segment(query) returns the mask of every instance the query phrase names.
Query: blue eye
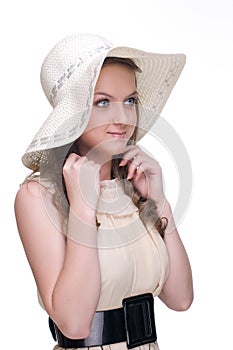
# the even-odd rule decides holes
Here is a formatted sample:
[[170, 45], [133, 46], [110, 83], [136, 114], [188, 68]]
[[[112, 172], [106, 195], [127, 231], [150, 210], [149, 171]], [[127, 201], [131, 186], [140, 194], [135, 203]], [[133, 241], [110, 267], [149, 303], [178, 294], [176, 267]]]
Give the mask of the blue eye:
[[107, 99], [103, 99], [103, 100], [96, 101], [95, 104], [96, 106], [101, 107], [107, 107], [109, 105], [109, 101]]
[[124, 104], [129, 105], [135, 105], [136, 103], [136, 98], [135, 97], [131, 97], [127, 99], [124, 103]]

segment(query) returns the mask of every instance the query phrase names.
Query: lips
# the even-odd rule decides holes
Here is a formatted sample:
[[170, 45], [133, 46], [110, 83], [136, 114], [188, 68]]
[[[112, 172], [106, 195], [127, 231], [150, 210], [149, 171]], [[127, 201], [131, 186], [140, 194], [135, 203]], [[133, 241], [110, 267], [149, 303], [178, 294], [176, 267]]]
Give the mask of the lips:
[[114, 138], [125, 138], [126, 136], [126, 132], [108, 132], [108, 134]]

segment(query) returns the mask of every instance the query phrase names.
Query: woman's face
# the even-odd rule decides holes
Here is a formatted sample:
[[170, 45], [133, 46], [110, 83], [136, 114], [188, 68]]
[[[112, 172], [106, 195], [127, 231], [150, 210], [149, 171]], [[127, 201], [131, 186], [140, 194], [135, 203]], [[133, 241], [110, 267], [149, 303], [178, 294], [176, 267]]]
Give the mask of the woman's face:
[[111, 157], [117, 154], [123, 153], [129, 139], [133, 134], [137, 121], [136, 103], [137, 97], [135, 74], [131, 69], [124, 65], [120, 64], [109, 64], [102, 67], [98, 80], [95, 87], [93, 104], [91, 116], [87, 127], [82, 136], [78, 139], [77, 144], [80, 155], [86, 155], [92, 151], [96, 154], [100, 153], [104, 153]]

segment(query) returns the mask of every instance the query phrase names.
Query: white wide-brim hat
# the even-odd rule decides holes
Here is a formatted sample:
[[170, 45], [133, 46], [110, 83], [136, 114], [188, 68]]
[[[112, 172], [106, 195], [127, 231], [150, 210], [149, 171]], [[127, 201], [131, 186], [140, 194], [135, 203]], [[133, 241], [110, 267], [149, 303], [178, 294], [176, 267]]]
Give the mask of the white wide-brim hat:
[[151, 53], [128, 47], [116, 47], [110, 42], [104, 38], [93, 34], [77, 34], [65, 38], [56, 44], [44, 60], [41, 70], [41, 83], [46, 96], [53, 108], [52, 112], [38, 131], [22, 158], [23, 165], [33, 170], [37, 170], [40, 165], [46, 163], [47, 150], [74, 142], [84, 132], [90, 117], [93, 100], [94, 90], [105, 57], [119, 57], [132, 59], [141, 70], [140, 74], [136, 72], [137, 88], [140, 104], [143, 108], [139, 108], [137, 141], [151, 128], [160, 114], [185, 64], [185, 54], [163, 54]]

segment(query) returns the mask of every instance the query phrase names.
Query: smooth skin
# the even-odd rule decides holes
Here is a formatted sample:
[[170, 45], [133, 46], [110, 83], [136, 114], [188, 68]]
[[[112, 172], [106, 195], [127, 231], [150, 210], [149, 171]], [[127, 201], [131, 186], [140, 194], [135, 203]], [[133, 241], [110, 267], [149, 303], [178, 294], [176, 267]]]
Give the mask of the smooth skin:
[[[164, 195], [162, 185], [162, 172], [158, 162], [148, 156], [137, 146], [127, 146], [127, 141], [133, 134], [137, 119], [135, 105], [137, 96], [134, 72], [122, 65], [114, 64], [103, 67], [96, 85], [91, 118], [85, 132], [77, 141], [79, 155], [73, 153], [69, 155], [63, 169], [63, 173], [70, 205], [70, 212], [68, 234], [66, 238], [51, 219], [45, 209], [44, 202], [45, 196], [52, 208], [52, 198], [40, 184], [35, 182], [27, 182], [21, 186], [16, 196], [15, 203], [15, 210], [19, 233], [43, 303], [46, 310], [49, 315], [67, 337], [77, 339], [89, 336], [93, 316], [96, 310], [100, 294], [101, 278], [97, 244], [96, 211], [100, 188], [100, 180], [111, 179], [111, 158], [113, 154], [124, 153], [120, 166], [128, 164], [128, 177], [143, 196], [148, 197], [155, 201], [160, 211], [160, 216], [166, 216], [169, 220], [164, 241], [167, 247], [170, 260], [170, 270], [168, 278], [160, 295], [161, 300], [170, 308], [176, 310], [185, 310], [191, 305], [193, 298], [192, 276], [188, 257], [175, 227], [170, 206]], [[72, 225], [71, 214], [77, 217], [86, 225], [84, 234], [90, 236], [92, 241], [90, 246], [81, 245], [69, 238], [69, 230]], [[86, 182], [88, 190], [83, 193]]]

